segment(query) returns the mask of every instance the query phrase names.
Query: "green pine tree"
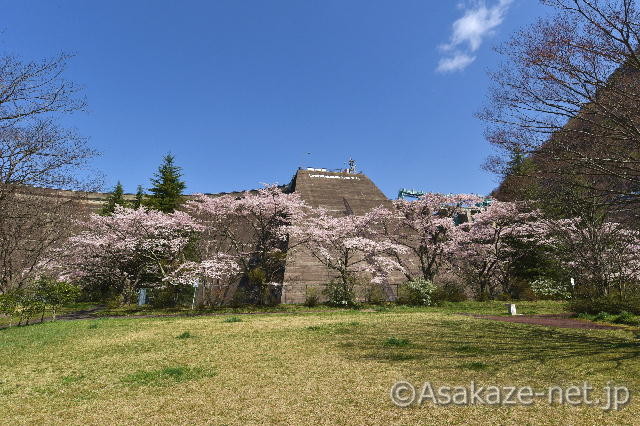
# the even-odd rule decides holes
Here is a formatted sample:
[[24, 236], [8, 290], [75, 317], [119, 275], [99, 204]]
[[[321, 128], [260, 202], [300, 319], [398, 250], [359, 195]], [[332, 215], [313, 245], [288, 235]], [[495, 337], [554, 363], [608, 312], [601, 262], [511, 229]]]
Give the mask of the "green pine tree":
[[143, 185], [138, 185], [137, 190], [133, 204], [133, 208], [135, 209], [139, 209], [143, 204], [144, 203], [144, 199], [146, 195], [142, 186]]
[[167, 154], [164, 158], [163, 162], [151, 180], [152, 186], [146, 205], [149, 207], [167, 213], [175, 211], [183, 201], [182, 195], [186, 185], [180, 178], [182, 177], [181, 168], [175, 165], [174, 158], [171, 154]]
[[100, 215], [110, 215], [114, 213], [116, 206], [128, 207], [128, 203], [124, 197], [124, 192], [122, 184], [118, 181], [112, 192], [108, 196], [103, 205], [100, 211]]

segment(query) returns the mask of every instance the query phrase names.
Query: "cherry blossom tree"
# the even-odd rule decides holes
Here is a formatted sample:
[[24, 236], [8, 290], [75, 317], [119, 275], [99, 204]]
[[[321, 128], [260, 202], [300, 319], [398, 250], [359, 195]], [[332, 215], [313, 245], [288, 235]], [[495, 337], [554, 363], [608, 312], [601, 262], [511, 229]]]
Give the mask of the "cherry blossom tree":
[[383, 237], [406, 249], [402, 253], [394, 251], [393, 256], [397, 263], [402, 265], [405, 276], [409, 281], [413, 281], [417, 278], [432, 280], [446, 259], [448, 245], [455, 227], [454, 218], [465, 213], [464, 208], [474, 206], [484, 200], [479, 196], [468, 194], [447, 195], [434, 193], [428, 193], [416, 201], [398, 200], [394, 201], [395, 210], [380, 209], [379, 228]]
[[70, 238], [64, 251], [59, 251], [62, 260], [58, 264], [64, 277], [68, 279], [111, 286], [126, 296], [126, 300], [130, 302], [135, 290], [141, 287], [159, 287], [189, 283], [200, 277], [212, 279], [221, 278], [235, 271], [236, 267], [233, 260], [216, 252], [199, 262], [188, 258], [187, 254], [195, 236], [204, 230], [189, 214], [182, 212], [167, 214], [152, 210], [116, 207], [115, 213], [111, 216], [92, 215], [86, 224], [85, 230]]
[[526, 241], [535, 243], [541, 239], [540, 235], [536, 235], [539, 230], [540, 213], [536, 210], [529, 210], [523, 204], [493, 201], [489, 207], [474, 215], [472, 221], [457, 226], [451, 234], [451, 240], [448, 246], [448, 253], [455, 270], [469, 280], [479, 297], [485, 297], [494, 295], [499, 287], [508, 288], [509, 267], [516, 252], [513, 244], [515, 240]]
[[559, 258], [563, 266], [576, 281], [577, 297], [588, 298], [606, 296], [615, 291], [623, 298], [638, 289], [637, 285], [640, 281], [640, 232], [628, 229], [617, 223], [600, 220], [588, 220], [584, 218], [570, 218], [572, 219], [549, 220], [544, 222], [547, 238], [545, 242]]
[[329, 269], [336, 273], [339, 282], [343, 289], [348, 289], [353, 286], [354, 279], [361, 274], [372, 274], [372, 282], [384, 285], [388, 297], [393, 298], [386, 284], [388, 280], [389, 274], [395, 270], [402, 271], [404, 267], [396, 260], [399, 254], [406, 252], [405, 248], [385, 238], [380, 238], [376, 228], [386, 213], [381, 209], [376, 209], [365, 215], [357, 215], [337, 216], [324, 209], [318, 209], [314, 214], [298, 225], [291, 229], [291, 234], [296, 240], [301, 242], [301, 249], [308, 251], [312, 256]]
[[289, 247], [288, 235], [291, 224], [302, 220], [308, 208], [298, 194], [283, 192], [282, 188], [274, 185], [268, 185], [259, 190], [219, 196], [198, 195], [195, 200], [189, 202], [186, 206], [187, 211], [196, 218], [198, 223], [203, 229], [202, 237], [199, 242], [202, 251], [205, 255], [223, 253], [238, 264], [243, 276], [243, 280], [256, 290], [255, 301], [261, 303], [266, 299], [278, 299], [277, 295], [272, 297], [269, 293], [275, 288], [280, 288], [284, 277], [284, 269], [286, 253]]

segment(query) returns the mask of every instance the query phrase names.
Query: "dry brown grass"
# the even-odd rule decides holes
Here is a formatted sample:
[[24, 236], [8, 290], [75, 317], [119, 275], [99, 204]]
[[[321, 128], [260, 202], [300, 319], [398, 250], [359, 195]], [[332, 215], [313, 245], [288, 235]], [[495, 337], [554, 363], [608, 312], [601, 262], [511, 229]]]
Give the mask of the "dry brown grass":
[[[533, 386], [540, 389], [552, 385], [580, 384], [586, 380], [598, 388], [610, 380], [629, 386], [634, 393], [640, 390], [640, 346], [631, 331], [551, 329], [526, 325], [491, 322], [440, 312], [325, 312], [309, 314], [243, 316], [241, 322], [224, 322], [224, 317], [145, 319], [113, 319], [52, 323], [0, 331], [0, 420], [6, 424], [282, 424], [416, 424], [514, 424], [637, 424], [640, 405], [636, 400], [619, 412], [606, 412], [594, 407], [551, 407], [542, 401], [527, 407], [454, 406], [438, 407], [431, 405], [401, 409], [391, 403], [388, 390], [397, 379], [420, 383], [429, 380], [435, 385], [466, 385], [472, 380], [484, 384]], [[187, 331], [189, 336], [176, 338]]]

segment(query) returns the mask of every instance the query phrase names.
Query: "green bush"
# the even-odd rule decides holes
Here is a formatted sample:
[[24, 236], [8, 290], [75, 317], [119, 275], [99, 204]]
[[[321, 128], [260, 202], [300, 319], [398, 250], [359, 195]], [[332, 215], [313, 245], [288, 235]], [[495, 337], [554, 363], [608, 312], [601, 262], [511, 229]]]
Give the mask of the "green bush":
[[305, 291], [305, 299], [304, 306], [310, 307], [314, 307], [318, 305], [320, 301], [319, 292], [317, 288], [311, 287], [312, 288], [307, 288]]
[[31, 318], [37, 315], [44, 317], [44, 312], [46, 308], [42, 295], [38, 293], [34, 287], [29, 288], [13, 290], [3, 295], [0, 301], [0, 308], [4, 314], [13, 317], [18, 317], [18, 325], [22, 324], [23, 320], [27, 325]]
[[80, 288], [66, 282], [62, 282], [51, 278], [41, 277], [35, 284], [35, 296], [41, 301], [43, 305], [51, 309], [53, 318], [55, 321], [58, 310], [64, 305], [75, 302], [80, 297]]
[[468, 299], [466, 294], [464, 290], [460, 285], [453, 283], [445, 283], [445, 284], [438, 286], [432, 295], [432, 299], [435, 304], [442, 302], [462, 302]]
[[115, 294], [110, 297], [106, 300], [106, 305], [108, 309], [116, 309], [123, 305], [124, 303], [124, 298], [123, 296], [119, 294]]
[[[172, 284], [162, 287], [150, 288], [148, 291], [148, 304], [154, 308], [172, 308], [182, 306], [191, 306], [194, 294], [194, 288], [192, 285], [184, 284]], [[137, 301], [137, 291], [136, 293], [135, 301]]]
[[63, 305], [71, 303], [77, 300], [80, 292], [77, 287], [65, 282], [61, 282], [49, 277], [41, 277], [26, 288], [12, 290], [0, 296], [0, 312], [11, 317], [18, 317], [20, 325], [24, 320], [28, 325], [31, 318], [39, 315], [42, 322], [47, 308], [51, 309], [54, 321], [58, 311]]
[[569, 309], [574, 312], [595, 315], [603, 312], [607, 312], [613, 314], [620, 314], [625, 311], [635, 315], [640, 315], [640, 296], [636, 296], [632, 298], [624, 299], [617, 296], [609, 296], [592, 299], [587, 299], [583, 298], [579, 299], [574, 299], [569, 302]]
[[635, 325], [640, 325], [640, 316], [635, 315], [627, 311], [622, 311], [613, 322], [616, 323], [620, 324]]
[[266, 281], [266, 274], [265, 272], [262, 268], [259, 267], [252, 269], [248, 272], [247, 277], [250, 283], [254, 285], [261, 285], [265, 283]]
[[238, 287], [235, 292], [230, 302], [230, 306], [235, 308], [239, 308], [247, 305], [249, 302], [248, 303], [249, 298], [248, 294], [249, 294], [246, 290], [240, 287]]
[[413, 281], [409, 281], [401, 284], [398, 290], [398, 302], [401, 304], [427, 306], [432, 305], [434, 301], [433, 296], [437, 289], [437, 286], [430, 281], [422, 279], [420, 279]]
[[597, 321], [636, 326], [640, 325], [640, 316], [638, 316], [626, 311], [623, 311], [619, 314], [610, 314], [606, 312], [601, 312], [594, 315], [593, 314], [581, 313], [577, 315], [578, 318], [593, 321]]
[[324, 293], [327, 297], [327, 304], [338, 307], [355, 307], [356, 305], [354, 287], [355, 289], [356, 280], [350, 276], [346, 283], [341, 280], [333, 280], [328, 283], [324, 289]]
[[371, 283], [365, 287], [365, 299], [369, 304], [378, 305], [385, 303], [387, 300], [387, 296], [384, 291], [380, 284]]
[[554, 299], [565, 300], [571, 298], [571, 291], [568, 285], [562, 283], [545, 277], [540, 277], [530, 283], [531, 290], [535, 295], [544, 299]]
[[614, 317], [612, 315], [606, 312], [600, 312], [594, 316], [593, 319], [595, 321], [609, 321], [613, 319], [612, 317]]
[[0, 314], [8, 316], [12, 316], [15, 314], [18, 301], [14, 292], [7, 292], [9, 293], [0, 294]]
[[512, 299], [510, 294], [506, 293], [502, 293], [497, 296], [496, 295], [496, 300], [501, 301], [511, 301]]

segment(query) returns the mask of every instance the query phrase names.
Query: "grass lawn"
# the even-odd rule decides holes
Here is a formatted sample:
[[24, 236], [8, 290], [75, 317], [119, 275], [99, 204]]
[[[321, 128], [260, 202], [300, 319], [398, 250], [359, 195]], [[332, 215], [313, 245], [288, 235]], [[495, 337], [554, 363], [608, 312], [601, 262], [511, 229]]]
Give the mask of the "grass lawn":
[[[252, 305], [237, 307], [222, 307], [192, 310], [188, 307], [166, 308], [155, 308], [151, 306], [126, 305], [115, 308], [106, 308], [96, 312], [92, 316], [99, 317], [126, 316], [175, 315], [222, 314], [245, 314], [281, 312], [286, 313], [332, 312], [344, 310], [339, 308], [332, 308], [325, 305], [319, 305], [311, 308], [303, 305], [283, 305], [274, 306], [258, 306]], [[455, 303], [445, 302], [441, 306], [428, 308], [403, 306], [392, 304], [382, 305], [361, 305], [363, 310], [389, 311], [396, 312], [446, 312], [457, 313], [461, 312], [470, 313], [500, 315], [508, 315], [508, 311], [505, 306], [508, 302], [495, 301], [483, 302], [468, 301]], [[551, 314], [565, 312], [566, 303], [557, 301], [539, 301], [533, 302], [517, 301], [518, 313], [529, 314]]]
[[[419, 385], [428, 380], [434, 385], [468, 386], [472, 380], [481, 385], [532, 386], [537, 392], [553, 385], [592, 383], [596, 397], [608, 381], [628, 386], [634, 396], [640, 389], [640, 342], [630, 330], [593, 330], [559, 329], [475, 319], [454, 312], [503, 313], [502, 303], [420, 309], [397, 308], [374, 311], [318, 311], [304, 313], [158, 318], [98, 319], [50, 323], [0, 330], [0, 422], [14, 424], [119, 424], [123, 423], [168, 424], [210, 423], [215, 424], [310, 424], [315, 423], [336, 424], [464, 424], [637, 424], [640, 401], [638, 397], [618, 412], [587, 406], [549, 406], [544, 398], [529, 406], [436, 406], [429, 403], [404, 409], [394, 406], [388, 394], [392, 384], [402, 379]], [[534, 303], [520, 307], [524, 313], [549, 313], [561, 307]]]

